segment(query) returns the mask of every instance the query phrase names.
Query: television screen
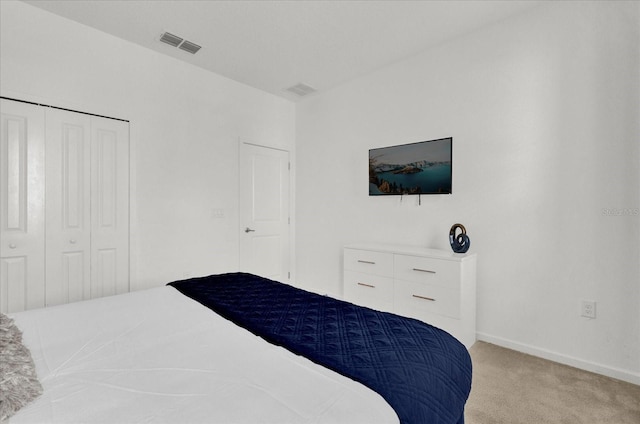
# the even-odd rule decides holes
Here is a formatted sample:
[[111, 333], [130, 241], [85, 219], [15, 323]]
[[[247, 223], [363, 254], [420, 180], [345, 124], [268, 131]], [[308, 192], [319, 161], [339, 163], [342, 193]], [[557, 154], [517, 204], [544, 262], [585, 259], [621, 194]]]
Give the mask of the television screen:
[[452, 137], [388, 147], [369, 149], [369, 195], [435, 194], [452, 194]]

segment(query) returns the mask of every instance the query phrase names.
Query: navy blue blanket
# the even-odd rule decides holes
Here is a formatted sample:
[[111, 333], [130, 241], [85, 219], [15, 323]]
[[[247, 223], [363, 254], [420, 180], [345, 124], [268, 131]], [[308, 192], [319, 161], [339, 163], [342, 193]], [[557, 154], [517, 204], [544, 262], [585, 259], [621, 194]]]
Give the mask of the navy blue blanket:
[[283, 347], [363, 384], [378, 392], [394, 409], [402, 424], [464, 424], [464, 406], [471, 388], [471, 360], [465, 347], [448, 333], [417, 320], [372, 310], [328, 297], [322, 296], [250, 274], [234, 273], [178, 281], [169, 284], [187, 296], [210, 308], [218, 314], [272, 343]]

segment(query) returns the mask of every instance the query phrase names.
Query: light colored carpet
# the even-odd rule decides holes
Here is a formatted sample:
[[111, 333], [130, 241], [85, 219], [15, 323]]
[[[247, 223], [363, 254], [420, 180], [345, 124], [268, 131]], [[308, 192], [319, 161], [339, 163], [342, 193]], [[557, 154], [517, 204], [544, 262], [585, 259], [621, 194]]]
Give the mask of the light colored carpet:
[[466, 407], [465, 418], [466, 424], [616, 424], [640, 424], [640, 386], [613, 379], [514, 351], [483, 342], [476, 342], [470, 351], [473, 362], [473, 377], [472, 390]]

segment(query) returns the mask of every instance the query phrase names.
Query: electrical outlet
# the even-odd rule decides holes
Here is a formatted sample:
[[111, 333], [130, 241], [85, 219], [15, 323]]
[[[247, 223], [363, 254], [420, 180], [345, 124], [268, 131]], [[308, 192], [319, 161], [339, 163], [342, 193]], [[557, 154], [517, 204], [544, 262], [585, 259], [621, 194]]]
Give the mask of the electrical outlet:
[[597, 302], [593, 301], [582, 300], [581, 305], [581, 316], [593, 319], [597, 318], [596, 317], [596, 303]]

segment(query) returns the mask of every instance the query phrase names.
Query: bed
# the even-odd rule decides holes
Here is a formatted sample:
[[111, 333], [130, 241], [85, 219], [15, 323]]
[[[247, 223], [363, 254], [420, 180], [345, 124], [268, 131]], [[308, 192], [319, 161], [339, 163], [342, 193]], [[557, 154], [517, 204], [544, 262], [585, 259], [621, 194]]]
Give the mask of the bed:
[[30, 350], [43, 391], [42, 395], [11, 417], [9, 423], [298, 423], [463, 424], [464, 405], [471, 389], [471, 360], [465, 347], [448, 333], [419, 321], [369, 309], [249, 274], [232, 273], [173, 282], [163, 287], [10, 315], [22, 333], [23, 344]]

